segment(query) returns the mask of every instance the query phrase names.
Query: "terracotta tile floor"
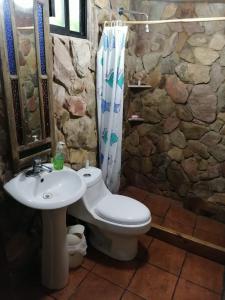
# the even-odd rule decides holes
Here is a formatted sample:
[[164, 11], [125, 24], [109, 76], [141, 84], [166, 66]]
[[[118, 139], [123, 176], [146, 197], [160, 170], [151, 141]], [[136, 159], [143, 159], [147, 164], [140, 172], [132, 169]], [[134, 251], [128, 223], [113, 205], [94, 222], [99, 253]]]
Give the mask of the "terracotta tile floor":
[[[14, 290], [15, 300], [116, 300], [186, 300], [214, 300], [225, 299], [221, 296], [224, 290], [224, 275], [225, 267], [222, 265], [198, 256], [146, 235], [142, 235], [139, 241], [139, 249], [137, 257], [132, 262], [118, 262], [100, 253], [91, 247], [88, 248], [88, 253], [83, 262], [82, 266], [77, 269], [70, 271], [69, 281], [66, 287], [60, 291], [52, 292], [40, 287], [40, 279], [27, 282]], [[150, 208], [154, 206], [155, 221], [164, 222], [172, 225], [176, 229], [181, 223], [180, 229], [189, 232], [195, 229], [211, 231], [217, 227], [218, 223], [214, 221], [209, 225], [206, 218], [198, 217], [187, 211], [183, 210], [181, 206], [175, 200], [158, 196], [154, 198], [154, 195], [148, 193], [137, 189], [129, 186], [128, 190], [123, 193], [136, 198], [148, 204]], [[157, 201], [166, 206], [162, 209]], [[219, 226], [220, 233], [223, 234], [223, 228]]]
[[133, 186], [129, 186], [120, 193], [137, 199], [146, 205], [150, 209], [152, 216], [152, 222], [175, 230], [181, 233], [187, 234], [215, 244], [220, 246], [225, 247], [225, 224], [221, 223], [209, 218], [203, 216], [199, 216], [190, 211], [183, 208], [182, 203], [178, 201], [171, 198], [153, 194]]
[[166, 243], [150, 237], [141, 237], [140, 242], [141, 246], [145, 248], [147, 255], [144, 259], [140, 260], [139, 257], [130, 262], [118, 262], [100, 253], [95, 256], [96, 252], [92, 247], [88, 247], [88, 253], [81, 267], [70, 271], [69, 281], [66, 287], [60, 291], [52, 292], [43, 288], [36, 282], [26, 282], [26, 285], [21, 286], [14, 291], [16, 296], [14, 300], [111, 300], [171, 300], [220, 300], [223, 289], [224, 266], [206, 259], [189, 253]]

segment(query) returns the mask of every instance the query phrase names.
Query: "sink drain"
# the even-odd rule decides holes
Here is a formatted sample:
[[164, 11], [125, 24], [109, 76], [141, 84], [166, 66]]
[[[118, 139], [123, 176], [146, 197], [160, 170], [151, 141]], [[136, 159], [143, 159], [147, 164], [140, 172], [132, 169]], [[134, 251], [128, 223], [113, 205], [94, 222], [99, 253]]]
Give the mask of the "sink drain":
[[44, 193], [43, 195], [43, 199], [51, 199], [53, 197], [52, 193]]

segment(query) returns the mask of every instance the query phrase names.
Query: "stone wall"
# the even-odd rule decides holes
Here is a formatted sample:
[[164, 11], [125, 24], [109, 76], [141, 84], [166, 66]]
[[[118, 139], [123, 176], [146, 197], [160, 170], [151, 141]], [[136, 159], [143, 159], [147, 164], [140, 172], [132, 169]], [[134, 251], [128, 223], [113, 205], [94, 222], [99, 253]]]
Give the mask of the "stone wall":
[[76, 169], [83, 167], [87, 158], [91, 165], [96, 165], [97, 143], [96, 120], [96, 111], [94, 59], [95, 52], [92, 52], [92, 46], [90, 42], [86, 40], [69, 37], [53, 35], [53, 65], [54, 81], [53, 86], [55, 118], [56, 122], [56, 141], [65, 141], [65, 150], [66, 162]]
[[[150, 26], [150, 32], [146, 34], [144, 26], [138, 26], [130, 29], [126, 61], [128, 80], [134, 84], [140, 80], [142, 84], [149, 84], [153, 88], [140, 90], [130, 90], [125, 102], [125, 112], [126, 118], [133, 114], [137, 114], [144, 119], [144, 123], [138, 124], [125, 122], [125, 131], [123, 173], [128, 181], [147, 190], [181, 199], [190, 207], [193, 203], [193, 199], [207, 202], [212, 209], [214, 215], [225, 222], [225, 67], [225, 22], [194, 23], [175, 23]], [[224, 16], [225, 4], [189, 3], [172, 3], [148, 1], [135, 1], [132, 8], [149, 13], [150, 19], [160, 19], [202, 17]]]
[[54, 82], [53, 86], [56, 126], [56, 141], [65, 141], [65, 145], [66, 162], [75, 169], [79, 169], [85, 165], [85, 161], [89, 160], [91, 165], [95, 166], [97, 164], [96, 160], [97, 156], [97, 134], [96, 111], [95, 74], [96, 50], [98, 45], [99, 31], [99, 24], [107, 20], [118, 18], [115, 9], [121, 6], [129, 8], [129, 0], [112, 1], [106, 0], [96, 0], [92, 2], [90, 9], [90, 18], [88, 22], [90, 30], [89, 34], [90, 40], [81, 39], [56, 35], [52, 35], [53, 47], [53, 64]]

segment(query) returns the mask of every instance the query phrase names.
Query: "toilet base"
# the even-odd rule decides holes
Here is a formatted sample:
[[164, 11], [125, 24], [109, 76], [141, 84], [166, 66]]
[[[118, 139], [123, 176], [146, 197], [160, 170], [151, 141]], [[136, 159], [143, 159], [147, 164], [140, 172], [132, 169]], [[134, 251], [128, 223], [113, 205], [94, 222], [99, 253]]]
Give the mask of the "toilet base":
[[129, 261], [133, 259], [134, 259], [137, 254], [138, 246], [138, 241], [137, 236], [122, 235], [114, 234], [110, 232], [101, 230], [97, 227], [93, 225], [89, 224], [88, 225], [89, 229], [90, 227], [90, 233], [89, 240], [93, 247], [107, 255], [115, 259], [122, 261]]

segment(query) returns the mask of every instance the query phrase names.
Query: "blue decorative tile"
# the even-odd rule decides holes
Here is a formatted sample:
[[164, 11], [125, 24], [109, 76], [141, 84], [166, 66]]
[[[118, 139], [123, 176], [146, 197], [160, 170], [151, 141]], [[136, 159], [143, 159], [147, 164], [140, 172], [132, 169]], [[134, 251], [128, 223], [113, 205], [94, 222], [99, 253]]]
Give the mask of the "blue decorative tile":
[[46, 66], [45, 49], [45, 45], [44, 30], [44, 26], [43, 9], [43, 5], [39, 3], [37, 3], [38, 22], [38, 26], [39, 40], [40, 52], [41, 70], [42, 75], [46, 74]]
[[45, 124], [46, 137], [49, 137], [50, 135], [50, 126], [49, 109], [49, 105], [48, 88], [48, 83], [47, 79], [43, 79], [42, 82], [42, 91], [44, 107]]
[[11, 19], [11, 14], [10, 9], [9, 0], [4, 0], [3, 2], [4, 20], [5, 30], [5, 34], [7, 45], [8, 62], [9, 66], [10, 74], [12, 75], [16, 75], [16, 67], [15, 56], [14, 43], [12, 26]]
[[21, 145], [24, 143], [23, 138], [23, 129], [21, 115], [21, 108], [20, 106], [19, 95], [18, 80], [16, 79], [12, 79], [11, 82], [11, 86], [13, 99], [13, 103], [15, 118], [16, 128], [17, 142], [20, 146]]

